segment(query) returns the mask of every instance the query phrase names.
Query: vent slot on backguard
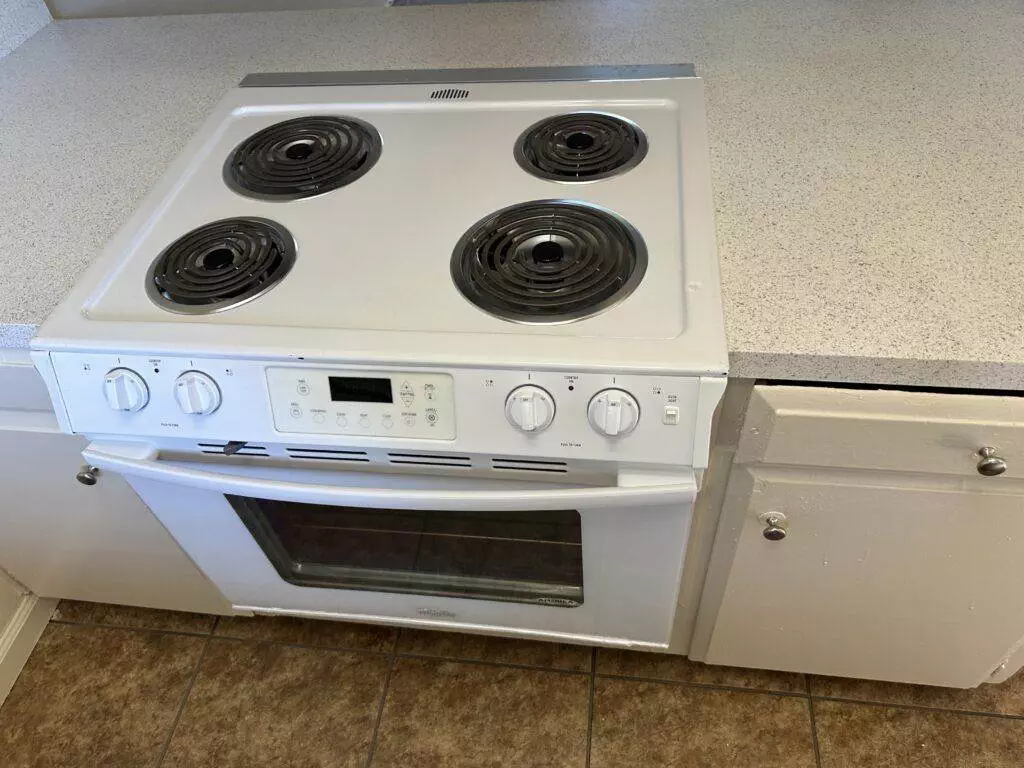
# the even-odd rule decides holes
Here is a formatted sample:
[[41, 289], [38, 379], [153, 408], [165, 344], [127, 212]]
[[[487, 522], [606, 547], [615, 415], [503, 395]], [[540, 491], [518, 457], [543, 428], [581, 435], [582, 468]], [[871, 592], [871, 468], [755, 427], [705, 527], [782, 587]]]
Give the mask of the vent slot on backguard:
[[471, 458], [467, 456], [423, 454], [417, 453], [408, 453], [388, 452], [389, 463], [399, 465], [440, 466], [469, 468], [472, 464]]
[[205, 454], [235, 456], [256, 456], [267, 457], [269, 454], [266, 447], [257, 445], [245, 445], [235, 450], [226, 452], [225, 449], [230, 445], [227, 443], [198, 443], [201, 452]]
[[297, 459], [351, 462], [369, 462], [370, 460], [365, 451], [309, 448], [286, 448], [289, 457]]
[[469, 97], [469, 91], [464, 89], [447, 88], [433, 91], [430, 95], [430, 99], [464, 99]]
[[504, 458], [492, 458], [492, 466], [494, 469], [557, 473], [568, 473], [567, 462], [563, 461], [550, 461], [526, 459]]

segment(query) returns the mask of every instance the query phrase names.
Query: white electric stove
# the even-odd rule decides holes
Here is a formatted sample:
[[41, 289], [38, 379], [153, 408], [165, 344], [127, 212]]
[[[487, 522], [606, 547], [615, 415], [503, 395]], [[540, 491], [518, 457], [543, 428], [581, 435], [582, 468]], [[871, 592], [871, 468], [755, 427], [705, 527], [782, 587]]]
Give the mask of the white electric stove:
[[238, 611], [317, 616], [656, 648], [668, 646], [692, 503], [707, 458], [712, 414], [724, 389], [727, 364], [715, 249], [702, 85], [687, 65], [668, 66], [252, 75], [226, 96], [145, 201], [40, 330], [32, 349], [64, 429], [92, 438], [85, 457], [98, 467], [123, 473], [169, 530]]

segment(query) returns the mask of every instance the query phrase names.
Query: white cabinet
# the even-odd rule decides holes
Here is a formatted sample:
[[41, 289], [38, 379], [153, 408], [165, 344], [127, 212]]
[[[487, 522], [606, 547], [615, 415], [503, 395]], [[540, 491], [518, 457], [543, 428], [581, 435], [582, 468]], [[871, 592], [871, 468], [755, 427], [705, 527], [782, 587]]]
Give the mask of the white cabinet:
[[102, 473], [95, 485], [85, 486], [75, 479], [83, 463], [80, 453], [85, 441], [59, 432], [52, 412], [0, 410], [0, 566], [39, 596], [74, 599], [193, 611], [230, 613], [230, 606], [193, 564], [121, 477]]
[[8, 578], [4, 572], [0, 571], [0, 636], [4, 635], [3, 630], [14, 617], [21, 604], [25, 591], [20, 585]]
[[[1018, 452], [1024, 406], [1018, 399], [758, 386], [754, 392], [727, 489], [690, 655], [711, 663], [962, 687], [983, 683], [1018, 650], [1024, 630], [1024, 483], [1016, 479], [1024, 468], [1024, 456]], [[993, 443], [1010, 467], [1001, 477], [984, 477], [977, 472], [977, 448]], [[783, 516], [784, 538], [772, 541], [764, 536], [768, 515]], [[1009, 664], [1024, 662], [1019, 653]]]

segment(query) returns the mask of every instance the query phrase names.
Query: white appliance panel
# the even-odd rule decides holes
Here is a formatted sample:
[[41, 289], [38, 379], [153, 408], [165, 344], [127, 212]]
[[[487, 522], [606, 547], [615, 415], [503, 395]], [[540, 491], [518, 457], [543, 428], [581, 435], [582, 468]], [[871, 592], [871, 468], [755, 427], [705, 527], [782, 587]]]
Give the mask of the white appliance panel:
[[[409, 365], [567, 367], [725, 375], [727, 361], [718, 279], [702, 82], [684, 67], [627, 71], [620, 68], [567, 80], [557, 71], [527, 73], [533, 80], [491, 71], [465, 85], [466, 100], [432, 100], [437, 85], [425, 81], [421, 73], [369, 78], [375, 85], [355, 85], [345, 76], [333, 84], [271, 87], [292, 77], [262, 78], [259, 87], [240, 87], [228, 93], [145, 200], [42, 328], [32, 348], [216, 356], [283, 357]], [[642, 233], [649, 257], [646, 275], [632, 295], [595, 316], [569, 323], [545, 325], [504, 322], [473, 306], [455, 289], [448, 274], [450, 255], [459, 237], [479, 219], [515, 202], [556, 198], [585, 201], [615, 211]], [[257, 300], [215, 314], [183, 315], [155, 307], [142, 289], [148, 267], [160, 250], [185, 232], [220, 216], [263, 215], [288, 227], [299, 244], [293, 272]], [[350, 185], [309, 199], [281, 202], [247, 198], [228, 189], [221, 175], [226, 156], [249, 131], [299, 115], [328, 111], [372, 119], [384, 138], [378, 165]], [[648, 156], [626, 172], [593, 182], [568, 184], [536, 178], [519, 167], [512, 154], [515, 138], [538, 118], [576, 110], [602, 111], [632, 120], [646, 132]], [[446, 73], [437, 73], [447, 89], [454, 83]]]
[[[459, 104], [339, 102], [320, 97], [285, 105], [254, 105], [234, 110], [191, 162], [156, 216], [125, 246], [123, 268], [87, 306], [87, 317], [97, 320], [261, 325], [394, 331], [600, 336], [606, 338], [672, 338], [684, 331], [686, 303], [680, 227], [678, 104], [660, 99], [629, 101], [620, 107], [603, 101], [493, 102]], [[463, 298], [450, 279], [450, 259], [458, 239], [480, 219], [515, 203], [556, 198], [594, 203], [617, 213], [641, 232], [650, 258], [645, 277], [632, 295], [607, 311], [573, 323], [524, 326], [492, 317]], [[164, 248], [185, 233], [211, 221], [237, 216], [256, 216], [276, 221], [291, 231], [297, 246], [296, 264], [285, 279], [257, 301], [216, 314], [175, 316], [154, 305], [142, 290], [149, 265]], [[223, 164], [237, 145], [251, 134], [282, 120], [313, 114], [354, 116], [370, 123], [382, 134], [382, 156], [369, 172], [345, 187], [300, 201], [255, 200], [232, 191], [223, 181]], [[539, 119], [573, 110], [601, 110], [633, 121], [648, 135], [651, 145], [643, 162], [625, 173], [593, 183], [569, 184], [536, 178], [518, 167], [512, 152], [518, 136]], [[293, 99], [295, 89], [277, 89]]]
[[[180, 357], [52, 353], [53, 364], [74, 433], [93, 435], [117, 435], [127, 438], [220, 439], [349, 447], [353, 445], [427, 449], [479, 453], [704, 467], [710, 427], [710, 413], [719, 399], [722, 381], [716, 378], [625, 375], [605, 373], [422, 368], [418, 371], [372, 366], [326, 366]], [[361, 436], [338, 424], [338, 414], [353, 412], [358, 430], [359, 412], [346, 405], [325, 405], [328, 376], [392, 377], [399, 382], [398, 400], [404, 380], [418, 382], [417, 397], [393, 413], [414, 413], [417, 426], [404, 434], [392, 434], [377, 422]], [[610, 387], [628, 391], [640, 404], [640, 420], [631, 433], [612, 438], [600, 434], [588, 423], [588, 405], [595, 394]], [[557, 409], [551, 426], [539, 433], [521, 433], [506, 420], [505, 401], [514, 388], [526, 384], [539, 385], [551, 395]], [[200, 371], [215, 379], [223, 400], [216, 412], [203, 416], [184, 415], [174, 397], [173, 381], [185, 371]], [[137, 412], [112, 411], [104, 398], [103, 378], [112, 368], [128, 368], [144, 378], [149, 391], [149, 403]], [[289, 423], [285, 431], [275, 424], [273, 387], [281, 387], [277, 418]], [[422, 389], [426, 383], [438, 384], [438, 401], [427, 401]], [[436, 428], [424, 427], [432, 407], [441, 415]], [[304, 402], [300, 418], [290, 417], [291, 404]], [[297, 393], [300, 378], [311, 385], [307, 396]], [[325, 411], [323, 423], [314, 418], [319, 410]], [[268, 388], [268, 374], [274, 383]]]
[[[371, 372], [364, 370], [287, 368], [272, 367], [265, 369], [275, 426], [282, 433], [421, 438], [433, 440], [453, 440], [456, 436], [452, 379], [451, 375], [403, 371]], [[358, 391], [344, 393], [346, 383]]]
[[[583, 603], [578, 608], [438, 596], [296, 586], [283, 580], [221, 492], [129, 475], [129, 481], [155, 514], [236, 609], [478, 632], [664, 650], [669, 643], [685, 549], [696, 487], [681, 491], [678, 503], [636, 508], [625, 502], [620, 506], [578, 509], [583, 525]], [[535, 483], [483, 483], [478, 480], [462, 484], [468, 492], [494, 487], [519, 488], [525, 493], [543, 496], [543, 486]], [[431, 478], [419, 478], [416, 486], [425, 492], [436, 486]], [[347, 485], [353, 480], [339, 475], [332, 485]], [[283, 484], [289, 481], [287, 470], [274, 473]], [[452, 479], [442, 479], [440, 487], [453, 488]], [[365, 475], [354, 477], [361, 482], [372, 482]], [[220, 467], [196, 465], [214, 472]], [[274, 496], [287, 499], [287, 489]]]

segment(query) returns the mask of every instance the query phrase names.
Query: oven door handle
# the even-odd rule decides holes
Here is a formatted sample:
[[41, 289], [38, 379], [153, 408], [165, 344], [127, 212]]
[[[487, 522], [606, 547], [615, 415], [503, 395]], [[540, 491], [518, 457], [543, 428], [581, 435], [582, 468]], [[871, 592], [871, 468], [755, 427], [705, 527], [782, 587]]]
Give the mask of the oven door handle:
[[490, 491], [450, 489], [400, 489], [333, 486], [261, 479], [190, 468], [160, 461], [154, 448], [137, 444], [111, 444], [91, 443], [82, 453], [89, 465], [128, 476], [175, 484], [218, 493], [295, 502], [339, 506], [417, 510], [477, 511], [539, 510], [565, 508], [641, 507], [691, 503], [696, 496], [697, 487], [692, 473], [673, 474], [668, 484], [664, 475], [622, 473], [616, 486]]

